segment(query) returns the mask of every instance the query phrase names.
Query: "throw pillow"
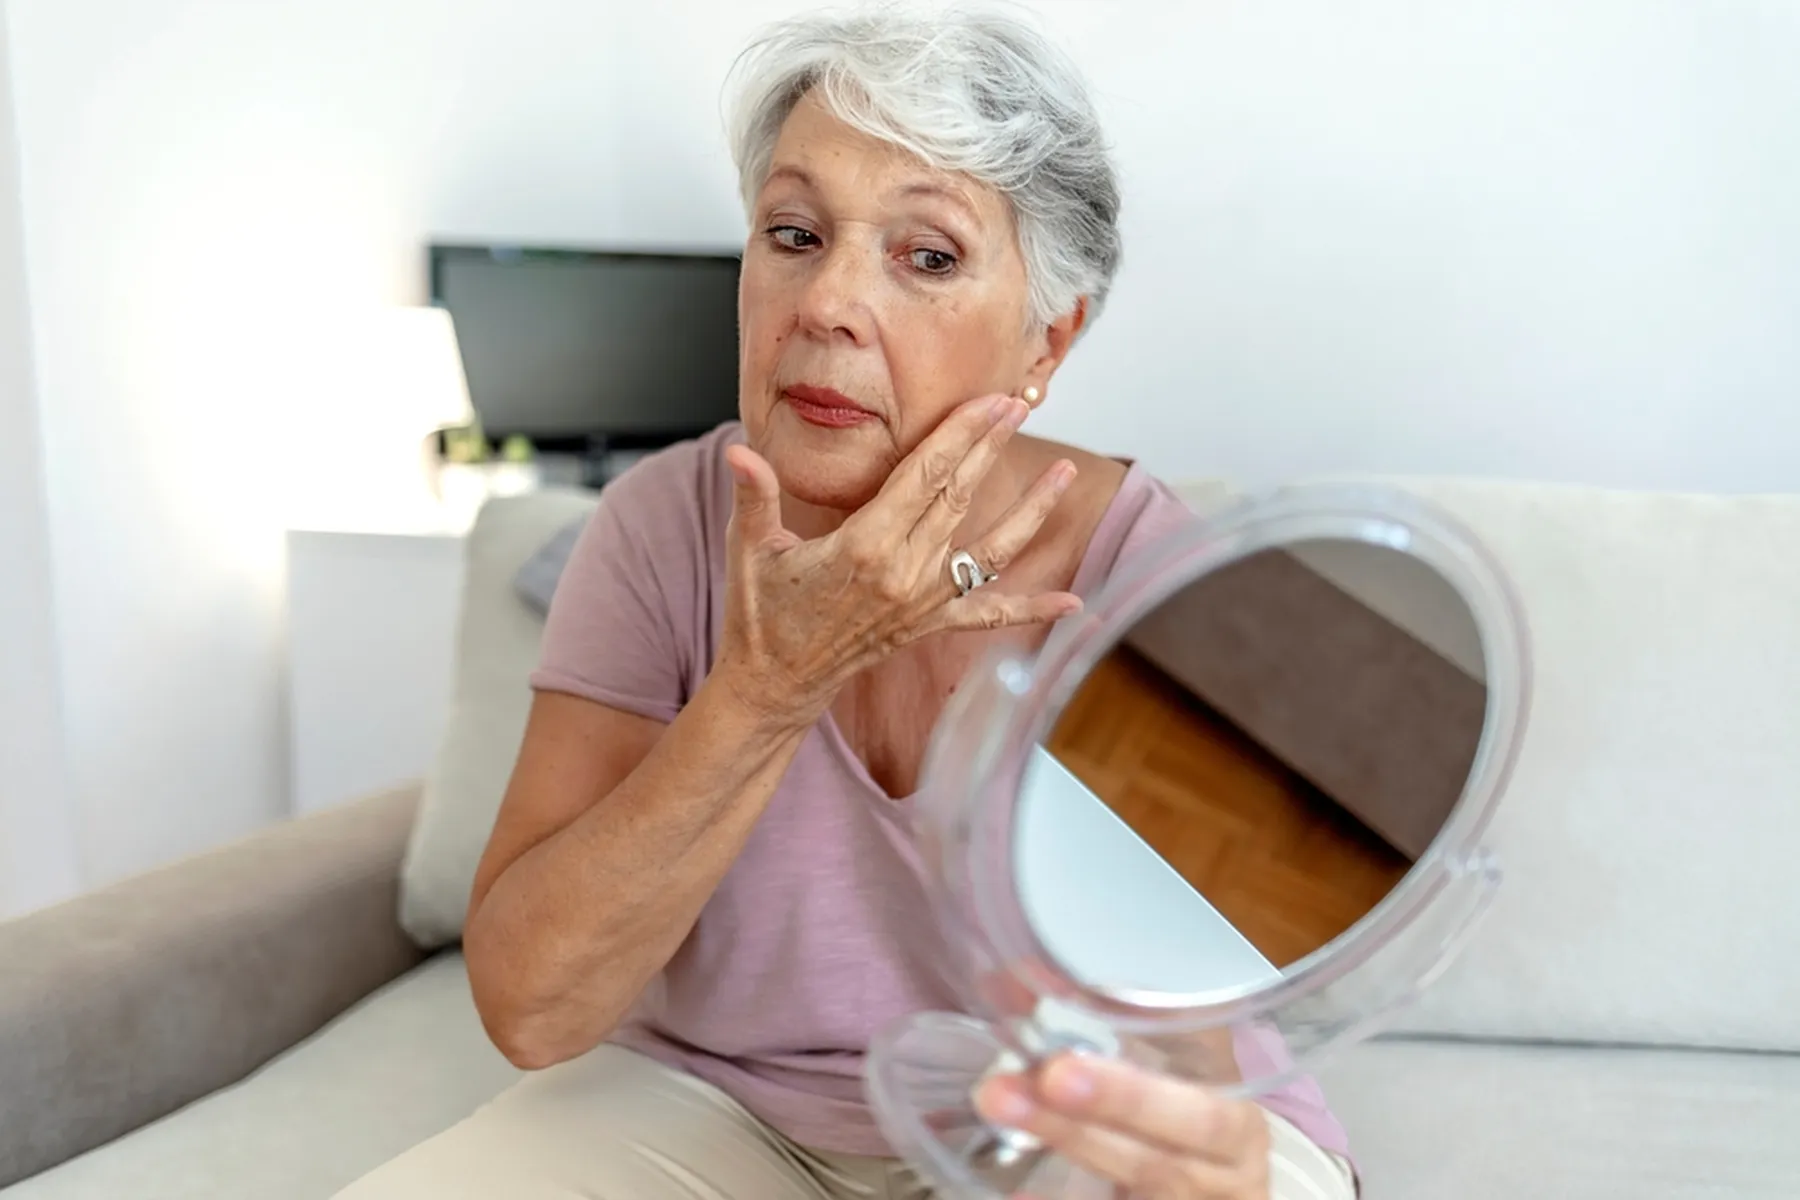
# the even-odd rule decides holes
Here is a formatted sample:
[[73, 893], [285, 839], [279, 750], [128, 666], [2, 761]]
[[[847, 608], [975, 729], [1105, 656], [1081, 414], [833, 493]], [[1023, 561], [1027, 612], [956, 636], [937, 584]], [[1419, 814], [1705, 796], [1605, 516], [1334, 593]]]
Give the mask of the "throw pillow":
[[1800, 934], [1791, 871], [1795, 779], [1800, 776], [1800, 559], [1800, 496], [1702, 496], [1499, 482], [1420, 480], [1407, 485], [1463, 521], [1491, 550], [1517, 589], [1534, 644], [1534, 702], [1516, 766], [1487, 836], [1506, 875], [1493, 908], [1462, 957], [1398, 1024], [1408, 1032], [1441, 1035], [1800, 1051], [1800, 957], [1787, 950]]
[[514, 586], [520, 598], [541, 616], [547, 616], [555, 589], [587, 521], [585, 515], [562, 527], [528, 559], [515, 575]]
[[536, 663], [544, 624], [541, 613], [522, 600], [514, 584], [520, 570], [557, 532], [584, 523], [598, 502], [591, 492], [548, 490], [521, 496], [495, 499], [484, 505], [468, 537], [451, 711], [437, 758], [424, 783], [423, 795], [402, 868], [400, 883], [400, 924], [415, 941], [429, 949], [459, 940], [477, 863], [492, 827], [523, 733], [531, 701], [528, 678]]

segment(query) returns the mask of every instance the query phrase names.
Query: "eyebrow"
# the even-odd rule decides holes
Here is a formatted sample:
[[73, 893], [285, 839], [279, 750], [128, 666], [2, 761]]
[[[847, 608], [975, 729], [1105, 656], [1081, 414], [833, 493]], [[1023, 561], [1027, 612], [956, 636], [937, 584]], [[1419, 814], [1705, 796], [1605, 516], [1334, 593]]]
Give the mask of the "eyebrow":
[[979, 220], [979, 214], [967, 197], [958, 189], [940, 184], [925, 182], [919, 182], [906, 185], [900, 189], [900, 194], [909, 197], [917, 196], [943, 199], [957, 207], [972, 219]]
[[[943, 199], [962, 210], [968, 218], [979, 222], [980, 213], [960, 190], [943, 184], [926, 181], [919, 181], [904, 185], [897, 191], [900, 196], [910, 198], [918, 197]], [[801, 167], [790, 164], [782, 164], [772, 168], [766, 178], [765, 184], [785, 179], [793, 181], [814, 191], [819, 189], [813, 176]]]
[[777, 165], [771, 169], [765, 179], [765, 185], [784, 179], [791, 179], [810, 188], [816, 188], [815, 182], [810, 174], [798, 167], [790, 165]]

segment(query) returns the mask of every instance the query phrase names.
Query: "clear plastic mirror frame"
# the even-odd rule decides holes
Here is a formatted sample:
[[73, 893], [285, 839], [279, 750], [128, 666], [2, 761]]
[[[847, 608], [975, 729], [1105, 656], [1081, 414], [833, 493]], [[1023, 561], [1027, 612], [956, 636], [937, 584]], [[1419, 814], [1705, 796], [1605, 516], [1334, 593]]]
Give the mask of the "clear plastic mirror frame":
[[[1417, 495], [1383, 485], [1316, 484], [1287, 488], [1185, 526], [1135, 557], [1078, 616], [1061, 623], [1035, 658], [992, 655], [973, 670], [933, 732], [914, 814], [914, 830], [946, 943], [943, 983], [962, 1001], [963, 1014], [918, 1014], [880, 1032], [866, 1065], [870, 1103], [895, 1149], [923, 1167], [949, 1195], [997, 1195], [991, 1176], [971, 1169], [968, 1158], [988, 1151], [949, 1134], [944, 1124], [971, 1082], [1002, 1060], [1016, 1068], [1066, 1047], [1121, 1056], [1203, 1080], [1232, 1096], [1266, 1095], [1311, 1072], [1326, 1056], [1373, 1033], [1429, 985], [1456, 956], [1498, 887], [1500, 869], [1480, 843], [1511, 771], [1529, 710], [1531, 667], [1528, 634], [1519, 603], [1503, 573], [1470, 532]], [[1098, 990], [1064, 972], [1030, 927], [1014, 883], [1013, 805], [1035, 747], [1093, 667], [1142, 616], [1202, 575], [1260, 551], [1321, 539], [1352, 540], [1400, 551], [1437, 570], [1468, 604], [1481, 634], [1488, 698], [1482, 735], [1463, 794], [1437, 837], [1400, 883], [1365, 919], [1261, 989], [1191, 994]], [[1194, 1048], [1221, 1031], [1274, 1043], [1279, 1052], [1252, 1075], [1230, 1062], [1212, 1068]], [[1041, 1174], [1029, 1180], [1035, 1195], [1087, 1194], [1071, 1184], [1052, 1185]]]

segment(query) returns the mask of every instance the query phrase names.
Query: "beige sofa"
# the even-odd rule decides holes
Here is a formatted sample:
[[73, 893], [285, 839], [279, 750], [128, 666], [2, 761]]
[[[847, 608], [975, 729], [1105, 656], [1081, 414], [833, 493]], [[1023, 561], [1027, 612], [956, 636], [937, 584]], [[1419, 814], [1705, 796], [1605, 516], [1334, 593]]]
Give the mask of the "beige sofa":
[[[1789, 868], [1800, 790], [1800, 498], [1673, 497], [1460, 481], [1409, 481], [1474, 526], [1517, 579], [1538, 645], [1538, 694], [1523, 756], [1492, 839], [1510, 873], [1502, 898], [1471, 952], [1389, 1035], [1327, 1064], [1321, 1078], [1352, 1135], [1374, 1199], [1794, 1197], [1800, 1186], [1800, 891]], [[476, 1108], [517, 1076], [483, 1037], [453, 943], [457, 892], [483, 831], [470, 813], [491, 805], [522, 715], [535, 621], [512, 593], [512, 572], [588, 501], [555, 492], [490, 504], [469, 542], [457, 707], [439, 765], [423, 788], [363, 800], [0, 927], [0, 1195], [7, 1200], [222, 1197], [316, 1199]]]

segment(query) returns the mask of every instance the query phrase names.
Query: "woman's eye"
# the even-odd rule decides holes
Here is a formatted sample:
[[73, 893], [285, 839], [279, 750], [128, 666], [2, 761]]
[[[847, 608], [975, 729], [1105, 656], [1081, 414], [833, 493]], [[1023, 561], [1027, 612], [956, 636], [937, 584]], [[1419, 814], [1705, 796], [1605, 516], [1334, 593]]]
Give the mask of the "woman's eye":
[[792, 226], [778, 226], [769, 230], [769, 236], [781, 247], [788, 250], [800, 250], [816, 244], [818, 240], [810, 231]]
[[929, 274], [948, 274], [955, 268], [957, 261], [954, 255], [948, 252], [936, 249], [925, 248], [912, 251], [910, 257], [912, 265], [917, 269]]

